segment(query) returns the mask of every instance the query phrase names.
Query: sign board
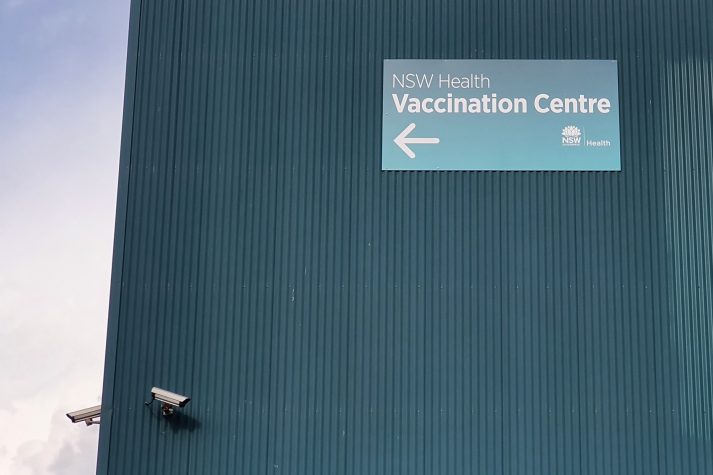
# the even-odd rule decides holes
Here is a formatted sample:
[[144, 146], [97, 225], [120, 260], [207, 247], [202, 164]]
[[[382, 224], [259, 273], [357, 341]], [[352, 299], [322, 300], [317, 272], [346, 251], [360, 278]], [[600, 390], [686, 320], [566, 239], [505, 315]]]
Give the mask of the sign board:
[[383, 111], [382, 170], [540, 170], [621, 171], [619, 132], [618, 76], [616, 61], [602, 60], [385, 60], [383, 79]]

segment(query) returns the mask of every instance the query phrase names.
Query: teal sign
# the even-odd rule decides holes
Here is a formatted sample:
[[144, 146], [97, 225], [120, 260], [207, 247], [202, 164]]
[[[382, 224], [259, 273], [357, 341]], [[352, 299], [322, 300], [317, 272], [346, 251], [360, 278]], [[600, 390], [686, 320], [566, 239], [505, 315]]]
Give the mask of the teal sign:
[[383, 113], [382, 170], [530, 170], [621, 171], [617, 63], [609, 60], [385, 60], [383, 80]]

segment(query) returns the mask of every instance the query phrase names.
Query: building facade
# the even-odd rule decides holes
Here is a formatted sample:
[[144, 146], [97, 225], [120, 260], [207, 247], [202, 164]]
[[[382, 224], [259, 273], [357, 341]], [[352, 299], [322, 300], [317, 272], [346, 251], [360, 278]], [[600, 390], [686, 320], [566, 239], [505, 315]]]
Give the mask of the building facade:
[[[98, 471], [103, 474], [713, 474], [713, 2], [707, 0], [350, 0], [132, 0], [125, 103]], [[610, 59], [618, 60], [622, 172], [381, 172], [382, 60], [395, 58]], [[171, 418], [145, 403], [155, 385], [193, 398]]]

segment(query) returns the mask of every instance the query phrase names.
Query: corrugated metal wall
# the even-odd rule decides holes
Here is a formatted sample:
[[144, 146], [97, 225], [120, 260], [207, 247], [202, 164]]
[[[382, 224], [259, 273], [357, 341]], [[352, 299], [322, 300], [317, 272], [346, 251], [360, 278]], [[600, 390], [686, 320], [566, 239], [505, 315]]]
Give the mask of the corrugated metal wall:
[[[711, 249], [713, 192], [713, 2], [702, 0], [356, 1], [336, 0], [133, 0], [99, 469], [109, 474], [279, 474], [713, 474], [713, 258]], [[619, 60], [623, 172], [380, 172], [382, 59], [387, 58], [602, 58]], [[153, 384], [187, 394], [194, 399], [179, 416], [169, 421], [143, 405]]]

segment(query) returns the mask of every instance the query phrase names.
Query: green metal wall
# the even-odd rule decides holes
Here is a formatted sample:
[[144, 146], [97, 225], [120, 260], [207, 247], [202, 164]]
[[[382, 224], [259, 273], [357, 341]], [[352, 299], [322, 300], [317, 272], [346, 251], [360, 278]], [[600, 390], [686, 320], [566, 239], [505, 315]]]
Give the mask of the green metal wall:
[[[713, 261], [711, 239], [713, 232], [713, 2], [704, 0], [480, 0], [133, 0], [98, 473], [112, 474], [713, 474]], [[380, 172], [382, 59], [387, 58], [615, 58], [619, 60], [623, 172]], [[143, 405], [153, 384], [190, 395], [194, 400], [172, 420]]]

